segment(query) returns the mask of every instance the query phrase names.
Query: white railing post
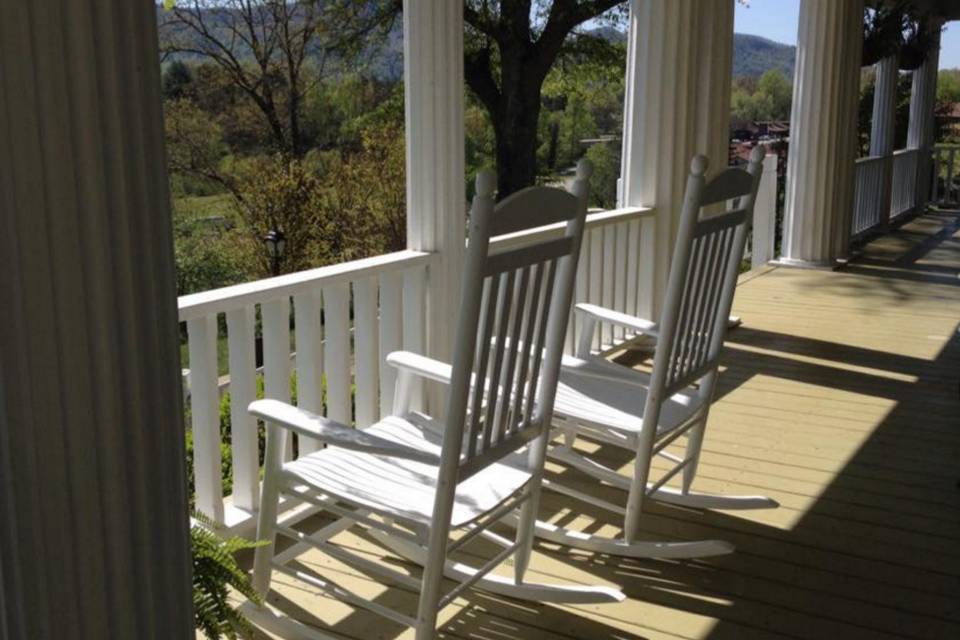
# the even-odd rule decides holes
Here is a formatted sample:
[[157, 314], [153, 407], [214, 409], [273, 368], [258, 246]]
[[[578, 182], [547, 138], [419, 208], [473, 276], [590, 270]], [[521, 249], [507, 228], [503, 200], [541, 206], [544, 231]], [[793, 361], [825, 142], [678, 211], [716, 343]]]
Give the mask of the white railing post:
[[777, 164], [778, 158], [776, 154], [767, 154], [763, 161], [763, 168], [756, 203], [753, 211], [751, 253], [751, 268], [755, 269], [763, 266], [775, 258], [775, 241], [777, 186]]
[[[463, 63], [463, 3], [446, 0], [405, 0], [403, 4], [406, 128], [407, 230], [407, 245], [409, 249], [438, 253], [438, 259], [427, 275], [425, 327], [417, 329], [425, 332], [427, 355], [442, 360], [449, 360], [453, 338], [451, 333], [459, 300], [459, 283], [465, 244], [465, 195], [463, 98], [464, 94]], [[392, 393], [393, 389], [383, 389], [383, 393]]]

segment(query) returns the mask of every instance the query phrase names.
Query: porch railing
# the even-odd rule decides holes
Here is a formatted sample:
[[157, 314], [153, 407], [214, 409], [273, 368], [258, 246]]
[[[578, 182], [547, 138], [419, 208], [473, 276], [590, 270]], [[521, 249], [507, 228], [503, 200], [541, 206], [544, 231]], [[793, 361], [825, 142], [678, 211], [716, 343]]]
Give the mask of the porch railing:
[[851, 224], [851, 238], [856, 239], [876, 229], [885, 223], [887, 218], [884, 208], [884, 193], [885, 187], [884, 180], [885, 166], [888, 161], [888, 157], [878, 156], [860, 158], [856, 163], [854, 207]]
[[[180, 297], [178, 315], [187, 328], [189, 405], [193, 444], [193, 467], [196, 508], [231, 531], [249, 534], [259, 500], [259, 439], [257, 422], [245, 411], [257, 395], [260, 375], [265, 396], [290, 401], [294, 370], [297, 405], [347, 424], [369, 425], [391, 410], [395, 373], [384, 363], [386, 354], [399, 348], [423, 352], [425, 344], [424, 322], [429, 273], [435, 254], [404, 251]], [[640, 251], [644, 219], [652, 217], [651, 209], [632, 208], [592, 212], [588, 217], [574, 300], [599, 304], [627, 313], [644, 313], [647, 302], [640, 274], [645, 267]], [[630, 336], [610, 329], [597, 339], [597, 346], [609, 347]], [[221, 432], [220, 402], [228, 404], [230, 435]], [[230, 446], [232, 470], [224, 476], [221, 446]], [[560, 234], [561, 227], [551, 226], [527, 232], [523, 236]], [[520, 234], [494, 239], [499, 248], [521, 240]], [[263, 367], [257, 368], [255, 343], [262, 334]], [[575, 322], [568, 333], [567, 346], [571, 352], [579, 333]], [[313, 451], [314, 443], [299, 439], [299, 452]], [[220, 397], [229, 382], [229, 399]]]
[[960, 194], [955, 183], [955, 178], [957, 174], [957, 167], [956, 163], [958, 152], [960, 152], [960, 144], [936, 144], [933, 150], [933, 176], [931, 188], [931, 198], [933, 202], [943, 205], [956, 205], [960, 200]]
[[[223, 525], [232, 527], [243, 524], [257, 508], [259, 489], [259, 450], [257, 424], [245, 409], [257, 396], [255, 349], [258, 318], [261, 326], [263, 353], [263, 385], [266, 396], [286, 400], [291, 398], [291, 352], [296, 348], [296, 389], [298, 405], [346, 423], [371, 424], [392, 402], [393, 371], [382, 364], [386, 353], [399, 349], [423, 350], [426, 271], [434, 256], [423, 252], [404, 251], [181, 297], [179, 301], [180, 322], [186, 322], [189, 354], [190, 412], [193, 442], [193, 465], [196, 508]], [[218, 350], [220, 320], [225, 317], [232, 460], [232, 495], [225, 502], [222, 476]], [[300, 451], [311, 449], [312, 443], [300, 441]], [[291, 331], [291, 299], [293, 304], [295, 330]]]
[[[921, 204], [922, 190], [918, 180], [921, 149], [910, 148], [898, 150], [893, 153], [892, 185], [890, 212], [890, 219], [894, 220], [900, 216], [910, 214]], [[924, 190], [927, 185], [923, 185]]]

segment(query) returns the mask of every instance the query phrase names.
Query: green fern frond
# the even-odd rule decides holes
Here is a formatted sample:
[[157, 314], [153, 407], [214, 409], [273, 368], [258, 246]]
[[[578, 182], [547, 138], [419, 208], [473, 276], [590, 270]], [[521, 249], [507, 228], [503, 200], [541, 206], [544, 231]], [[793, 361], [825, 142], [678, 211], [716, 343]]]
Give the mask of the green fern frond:
[[251, 631], [251, 626], [241, 613], [229, 603], [230, 586], [255, 604], [262, 604], [262, 599], [253, 588], [248, 575], [238, 565], [235, 556], [237, 552], [262, 546], [265, 542], [252, 542], [236, 536], [223, 540], [207, 527], [213, 524], [205, 515], [198, 513], [194, 515], [198, 523], [191, 527], [192, 556], [193, 560], [193, 598], [195, 627], [211, 640], [236, 640], [239, 634]]

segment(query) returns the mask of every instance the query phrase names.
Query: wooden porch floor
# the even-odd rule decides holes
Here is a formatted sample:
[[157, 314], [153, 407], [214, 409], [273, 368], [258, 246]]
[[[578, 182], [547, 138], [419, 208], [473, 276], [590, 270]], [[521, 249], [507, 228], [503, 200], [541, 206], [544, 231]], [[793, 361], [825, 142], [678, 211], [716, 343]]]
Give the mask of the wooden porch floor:
[[[729, 334], [719, 399], [709, 423], [697, 487], [706, 491], [770, 495], [783, 505], [777, 510], [746, 512], [694, 512], [652, 505], [645, 527], [652, 538], [722, 538], [738, 545], [733, 555], [697, 561], [636, 561], [571, 552], [538, 542], [532, 579], [619, 584], [630, 598], [619, 604], [595, 606], [531, 605], [473, 591], [444, 613], [444, 637], [498, 640], [593, 638], [960, 638], [960, 402], [957, 395], [960, 370], [960, 213], [929, 213], [867, 246], [861, 259], [838, 272], [775, 268], [747, 275], [738, 290], [734, 308], [745, 324]], [[272, 601], [289, 613], [349, 638], [409, 638], [413, 634], [372, 614], [356, 611], [277, 576]], [[413, 612], [416, 594], [381, 585], [317, 553], [300, 557], [344, 585]], [[546, 499], [542, 516], [595, 530], [618, 531], [605, 514], [588, 512], [554, 496]], [[358, 537], [343, 535], [344, 543], [377, 555], [376, 547]], [[613, 450], [601, 452], [610, 459], [629, 460]]]

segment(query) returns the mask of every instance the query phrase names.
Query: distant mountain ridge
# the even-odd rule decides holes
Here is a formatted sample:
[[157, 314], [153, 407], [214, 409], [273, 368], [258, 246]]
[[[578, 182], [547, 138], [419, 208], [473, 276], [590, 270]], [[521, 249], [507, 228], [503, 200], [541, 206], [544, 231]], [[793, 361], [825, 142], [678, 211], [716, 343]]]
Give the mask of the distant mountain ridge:
[[[757, 35], [734, 33], [732, 75], [736, 77], [747, 76], [758, 77], [771, 69], [779, 69], [788, 79], [792, 79], [795, 61], [796, 47], [778, 42]], [[587, 32], [613, 43], [624, 43], [627, 37], [625, 32], [611, 27], [602, 27]]]
[[796, 47], [776, 42], [760, 36], [736, 33], [734, 37], [734, 44], [732, 72], [734, 77], [745, 76], [757, 77], [771, 69], [779, 69], [788, 79], [792, 79], [794, 70]]

